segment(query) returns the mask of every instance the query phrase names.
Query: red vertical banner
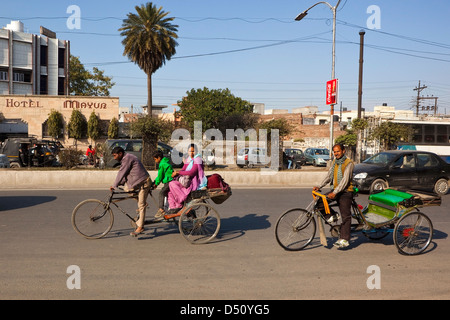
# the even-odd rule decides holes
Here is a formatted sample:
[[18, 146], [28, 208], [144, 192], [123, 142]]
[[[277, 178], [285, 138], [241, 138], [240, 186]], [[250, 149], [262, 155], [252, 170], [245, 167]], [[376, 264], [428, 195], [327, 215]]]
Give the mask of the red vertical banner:
[[326, 104], [329, 105], [333, 105], [337, 103], [338, 97], [338, 79], [334, 79], [326, 82]]

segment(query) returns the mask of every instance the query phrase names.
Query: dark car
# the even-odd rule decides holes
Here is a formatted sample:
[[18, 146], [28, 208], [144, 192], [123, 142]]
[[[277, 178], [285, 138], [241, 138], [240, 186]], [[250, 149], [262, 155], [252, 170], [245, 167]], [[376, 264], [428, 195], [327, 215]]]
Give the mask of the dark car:
[[[114, 149], [116, 147], [122, 147], [126, 153], [130, 153], [136, 156], [141, 160], [142, 156], [143, 143], [142, 139], [111, 139], [106, 141], [107, 144], [110, 150]], [[177, 151], [170, 146], [162, 142], [158, 142], [157, 148], [162, 151], [164, 156], [171, 158], [172, 153]], [[119, 166], [120, 164], [119, 162], [110, 157], [106, 163], [106, 167], [112, 167], [114, 168]], [[182, 167], [182, 164], [172, 163], [173, 167]], [[180, 160], [182, 157], [182, 153], [179, 153]]]
[[299, 149], [290, 148], [285, 150], [286, 155], [289, 161], [290, 159], [292, 162], [291, 168], [294, 169], [299, 168], [304, 165], [305, 165], [306, 161], [305, 155], [304, 155], [303, 151]]
[[450, 178], [450, 164], [446, 163], [442, 158], [435, 154], [430, 152], [407, 150], [397, 150], [395, 151], [387, 151], [378, 153], [361, 163], [355, 165], [354, 172], [353, 181], [358, 189], [362, 191], [376, 192], [387, 188], [410, 189], [431, 190], [440, 195], [445, 195], [448, 191], [449, 187], [448, 182]]

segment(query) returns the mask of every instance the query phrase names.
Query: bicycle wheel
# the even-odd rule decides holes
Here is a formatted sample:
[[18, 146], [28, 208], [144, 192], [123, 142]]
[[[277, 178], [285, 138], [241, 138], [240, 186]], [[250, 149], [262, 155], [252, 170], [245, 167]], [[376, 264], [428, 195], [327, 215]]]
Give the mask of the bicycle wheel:
[[424, 214], [418, 211], [406, 214], [399, 219], [394, 229], [394, 242], [400, 253], [407, 255], [416, 255], [422, 253], [428, 247], [432, 240], [433, 228], [431, 220]]
[[180, 232], [186, 240], [194, 244], [201, 244], [206, 243], [215, 238], [219, 231], [220, 227], [220, 217], [217, 211], [210, 205], [206, 203], [189, 204], [183, 211], [179, 218], [179, 222], [178, 223]]
[[315, 235], [316, 229], [316, 222], [312, 213], [300, 208], [296, 208], [287, 211], [280, 216], [276, 224], [275, 231], [276, 239], [280, 246], [289, 251], [297, 251], [301, 250], [310, 244]]
[[114, 216], [110, 207], [105, 203], [99, 200], [93, 199], [89, 199], [79, 203], [72, 212], [72, 226], [79, 234], [89, 239], [98, 239], [104, 237], [112, 228], [114, 220]]

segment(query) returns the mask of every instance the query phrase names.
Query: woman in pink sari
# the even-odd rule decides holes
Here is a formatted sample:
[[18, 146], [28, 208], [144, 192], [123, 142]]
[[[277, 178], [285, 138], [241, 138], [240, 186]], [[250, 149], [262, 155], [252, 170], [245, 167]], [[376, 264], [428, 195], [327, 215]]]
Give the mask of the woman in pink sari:
[[204, 171], [204, 167], [200, 153], [196, 155], [197, 149], [196, 144], [191, 144], [188, 149], [188, 157], [185, 161], [183, 168], [180, 170], [176, 170], [171, 176], [175, 178], [169, 183], [170, 190], [168, 194], [168, 198], [169, 206], [172, 212], [181, 209], [190, 192], [201, 189], [207, 185], [207, 180]]

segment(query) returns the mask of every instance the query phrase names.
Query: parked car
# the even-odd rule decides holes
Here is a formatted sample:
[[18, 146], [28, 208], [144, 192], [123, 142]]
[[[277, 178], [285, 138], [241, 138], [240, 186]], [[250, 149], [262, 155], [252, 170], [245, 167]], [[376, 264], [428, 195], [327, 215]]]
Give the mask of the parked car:
[[10, 168], [10, 162], [8, 158], [5, 154], [0, 154], [0, 168]]
[[326, 166], [327, 162], [331, 159], [329, 150], [325, 148], [307, 148], [304, 153], [305, 157], [305, 160], [306, 164], [311, 164], [314, 166]]
[[265, 165], [268, 163], [267, 158], [266, 149], [265, 148], [253, 147], [242, 148], [237, 154], [236, 161], [237, 166], [241, 168], [245, 166], [249, 168], [251, 168], [256, 165]]
[[286, 149], [285, 148], [285, 153], [289, 161], [290, 159], [292, 162], [291, 168], [294, 169], [299, 168], [304, 165], [305, 165], [306, 161], [306, 158], [302, 150], [301, 149], [297, 149], [290, 148]]
[[[133, 154], [141, 160], [142, 156], [143, 143], [142, 139], [110, 139], [106, 141], [110, 151], [116, 147], [122, 147], [125, 152]], [[162, 151], [165, 157], [171, 158], [172, 153], [177, 151], [170, 146], [162, 142], [158, 142], [157, 148]], [[119, 162], [110, 157], [106, 164], [105, 163], [106, 167], [112, 167], [114, 168], [119, 166], [120, 164]], [[182, 167], [183, 164], [173, 163], [171, 164], [175, 167]], [[182, 153], [178, 152], [178, 156], [182, 158]]]
[[357, 188], [362, 191], [376, 192], [391, 187], [402, 189], [408, 189], [431, 190], [440, 195], [444, 195], [448, 192], [449, 188], [448, 182], [450, 178], [450, 165], [437, 155], [431, 152], [407, 150], [396, 150], [394, 151], [387, 151], [378, 153], [361, 163], [355, 165], [353, 180]]

